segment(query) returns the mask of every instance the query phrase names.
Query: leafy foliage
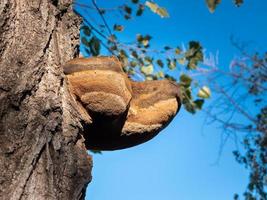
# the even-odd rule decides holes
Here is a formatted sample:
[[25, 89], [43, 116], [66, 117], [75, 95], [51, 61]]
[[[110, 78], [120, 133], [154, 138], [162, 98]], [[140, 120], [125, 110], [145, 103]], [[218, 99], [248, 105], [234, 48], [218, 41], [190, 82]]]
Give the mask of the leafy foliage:
[[[213, 13], [218, 5], [221, 3], [221, 0], [206, 0], [206, 3], [210, 12]], [[243, 0], [234, 0], [234, 4], [238, 7], [242, 5], [243, 4]]]
[[249, 169], [250, 173], [250, 177], [246, 192], [244, 194], [245, 200], [254, 200], [258, 199], [263, 200], [267, 199], [267, 107], [266, 103], [267, 87], [267, 53], [261, 57], [258, 53], [253, 56], [249, 58], [252, 59], [252, 65], [243, 65], [243, 69], [245, 66], [250, 72], [243, 78], [247, 78], [247, 87], [248, 93], [255, 97], [254, 104], [257, 106], [262, 106], [258, 114], [257, 114], [254, 122], [246, 127], [248, 129], [254, 129], [257, 131], [256, 134], [251, 134], [245, 137], [244, 141], [244, 145], [246, 152], [243, 156], [238, 152], [234, 152], [237, 161], [244, 166]]
[[[261, 144], [262, 140], [262, 136], [259, 134], [256, 136], [251, 137], [247, 136], [244, 140], [244, 145], [246, 152], [244, 155], [241, 155], [239, 151], [235, 151], [233, 152], [238, 163], [243, 164], [250, 171], [249, 182], [247, 189], [244, 194], [245, 199], [248, 200], [263, 200], [267, 199], [267, 194], [266, 190], [267, 182], [266, 176], [267, 178], [267, 154], [266, 147], [262, 146]], [[236, 193], [236, 199], [238, 199], [238, 195]]]
[[[220, 94], [220, 99], [216, 101], [216, 103], [210, 111], [209, 116], [214, 120], [222, 124], [222, 128], [227, 131], [228, 135], [233, 134], [234, 138], [236, 132], [243, 132], [247, 134], [243, 138], [244, 153], [237, 151], [233, 152], [238, 163], [243, 164], [248, 170], [249, 168], [250, 176], [249, 183], [244, 194], [245, 200], [263, 200], [267, 199], [267, 107], [266, 103], [267, 89], [267, 54], [247, 54], [238, 44], [233, 41], [233, 43], [242, 53], [241, 58], [233, 60], [228, 72], [223, 72], [215, 68], [214, 78], [210, 80], [211, 86], [217, 89], [212, 90]], [[224, 73], [223, 79], [227, 78], [230, 82], [230, 87], [226, 85], [219, 85], [215, 82]], [[239, 199], [239, 195], [235, 194], [234, 199]], [[244, 117], [244, 122], [236, 120]]]
[[[119, 41], [116, 32], [122, 32], [126, 28], [116, 22], [113, 26], [114, 33], [111, 31], [105, 18], [105, 9], [101, 8], [95, 7], [99, 14], [102, 18], [104, 26], [99, 26], [99, 29], [84, 18], [84, 25], [81, 29], [81, 43], [85, 46], [86, 56], [95, 56], [99, 55], [102, 49], [108, 50], [110, 54], [118, 57], [122, 62], [124, 66], [124, 70], [133, 80], [150, 80], [167, 79], [179, 82], [183, 99], [182, 101], [187, 111], [193, 113], [201, 109], [205, 101], [203, 100], [210, 97], [210, 90], [207, 86], [201, 87], [197, 80], [190, 77], [192, 73], [196, 72], [198, 66], [203, 60], [203, 56], [202, 47], [200, 43], [196, 41], [190, 41], [187, 48], [178, 45], [174, 47], [169, 46], [165, 46], [160, 50], [156, 50], [151, 47], [152, 36], [148, 34], [137, 34], [134, 42], [125, 44]], [[145, 7], [162, 17], [168, 17], [169, 15], [166, 9], [163, 8], [151, 1], [145, 1], [145, 3], [140, 3], [140, 1], [131, 1], [132, 4], [125, 4], [117, 8], [125, 20], [129, 20], [133, 18], [134, 12], [137, 17], [142, 15], [145, 9]], [[176, 76], [177, 71], [181, 74]], [[97, 6], [95, 3], [93, 6]]]

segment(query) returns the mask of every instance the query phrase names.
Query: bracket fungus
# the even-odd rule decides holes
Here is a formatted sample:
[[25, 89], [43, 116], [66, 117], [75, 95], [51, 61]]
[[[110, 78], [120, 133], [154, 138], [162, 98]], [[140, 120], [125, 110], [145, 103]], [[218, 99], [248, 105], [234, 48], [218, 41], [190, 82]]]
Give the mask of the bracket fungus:
[[83, 135], [88, 149], [99, 150], [113, 150], [131, 147], [147, 141], [157, 135], [162, 129], [168, 125], [180, 109], [181, 103], [181, 98], [179, 92], [179, 86], [174, 82], [167, 80], [160, 80], [139, 82], [135, 82], [129, 79], [123, 71], [122, 65], [118, 59], [114, 57], [94, 57], [90, 58], [78, 58], [71, 60], [65, 64], [63, 68], [67, 79], [68, 90], [74, 99], [80, 114], [85, 115], [90, 119], [84, 127]]

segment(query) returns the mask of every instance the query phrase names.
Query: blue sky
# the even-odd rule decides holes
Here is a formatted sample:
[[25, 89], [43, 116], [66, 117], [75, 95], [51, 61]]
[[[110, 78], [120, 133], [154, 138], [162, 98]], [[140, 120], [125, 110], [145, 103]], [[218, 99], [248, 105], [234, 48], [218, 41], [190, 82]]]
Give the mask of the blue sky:
[[[194, 115], [189, 114], [182, 109], [173, 122], [154, 139], [144, 144], [129, 149], [110, 152], [105, 152], [101, 155], [94, 154], [93, 181], [89, 184], [86, 199], [90, 200], [209, 200], [225, 200], [232, 199], [234, 193], [242, 194], [246, 187], [248, 172], [233, 159], [232, 152], [235, 148], [234, 142], [230, 141], [224, 146], [222, 154], [217, 162], [220, 146], [222, 130], [215, 124], [208, 126], [204, 124], [205, 114], [201, 113]], [[143, 17], [126, 22], [122, 22], [126, 27], [125, 31], [119, 34], [120, 39], [125, 42], [132, 41], [137, 33], [150, 33], [153, 37], [153, 48], [159, 48], [165, 45], [178, 45], [193, 40], [199, 40], [207, 52], [219, 52], [219, 63], [221, 67], [227, 68], [231, 60], [238, 52], [231, 44], [230, 37], [234, 36], [238, 41], [248, 43], [256, 51], [261, 50], [266, 52], [267, 40], [267, 4], [266, 0], [250, 1], [245, 1], [244, 5], [239, 8], [233, 6], [232, 0], [224, 0], [213, 15], [208, 11], [204, 1], [188, 0], [180, 0], [170, 1], [156, 0], [158, 4], [167, 8], [170, 14], [170, 18], [162, 19], [153, 13], [146, 11]], [[108, 7], [112, 5], [114, 1], [97, 0], [100, 6]], [[112, 22], [118, 20], [118, 15], [106, 20]], [[93, 12], [88, 9], [89, 15], [94, 16]], [[116, 0], [118, 4], [124, 1]]]

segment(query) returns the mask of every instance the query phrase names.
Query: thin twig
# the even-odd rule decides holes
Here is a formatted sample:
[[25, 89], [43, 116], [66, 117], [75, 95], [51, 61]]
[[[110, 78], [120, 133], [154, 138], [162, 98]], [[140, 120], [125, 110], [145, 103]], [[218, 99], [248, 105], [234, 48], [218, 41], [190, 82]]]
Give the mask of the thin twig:
[[98, 12], [101, 18], [104, 23], [104, 24], [108, 31], [111, 37], [112, 33], [111, 30], [103, 14], [103, 10], [102, 12], [99, 7], [97, 5], [96, 0], [92, 0], [93, 5], [94, 5]]
[[[93, 10], [96, 10], [96, 8], [92, 6], [85, 4], [74, 2], [74, 5], [85, 8]], [[109, 8], [99, 8], [100, 10], [107, 11], [115, 11], [119, 10], [119, 12], [122, 8], [122, 6], [117, 6], [119, 7]]]

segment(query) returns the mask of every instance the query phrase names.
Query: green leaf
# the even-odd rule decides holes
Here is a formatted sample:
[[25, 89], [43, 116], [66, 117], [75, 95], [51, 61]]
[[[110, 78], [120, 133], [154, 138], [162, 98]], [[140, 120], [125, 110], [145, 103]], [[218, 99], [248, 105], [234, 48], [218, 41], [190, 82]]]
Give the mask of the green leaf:
[[128, 66], [129, 62], [128, 61], [128, 57], [129, 57], [126, 51], [122, 49], [120, 49], [118, 57], [122, 62], [123, 64], [123, 66]]
[[204, 99], [198, 99], [194, 101], [194, 105], [195, 104], [197, 109], [201, 110], [203, 106], [204, 102]]
[[145, 47], [149, 45], [149, 41], [150, 40], [144, 39], [143, 38], [142, 43]]
[[89, 43], [85, 37], [82, 37], [81, 39], [81, 43], [88, 47], [89, 47]]
[[117, 39], [116, 35], [112, 34], [113, 35], [110, 35], [108, 43], [115, 43]]
[[131, 67], [136, 67], [137, 66], [137, 62], [135, 61], [131, 61], [130, 64]]
[[198, 97], [203, 98], [205, 99], [210, 98], [211, 94], [211, 93], [210, 89], [206, 86], [203, 86], [199, 91], [197, 95]]
[[83, 31], [83, 32], [86, 36], [90, 36], [91, 34], [91, 30], [88, 26], [84, 26], [81, 28]]
[[126, 5], [124, 7], [124, 11], [128, 14], [130, 15], [132, 12], [132, 8]]
[[191, 59], [188, 63], [187, 68], [192, 70], [193, 69], [197, 69], [197, 67], [196, 63], [197, 63], [195, 59]]
[[138, 58], [138, 55], [136, 51], [132, 51], [131, 55], [135, 58]]
[[164, 64], [162, 61], [162, 60], [159, 59], [156, 61], [158, 65], [162, 68], [163, 68]]
[[189, 44], [189, 49], [186, 51], [185, 56], [186, 60], [188, 61], [187, 68], [188, 69], [196, 69], [197, 67], [198, 62], [204, 61], [203, 60], [203, 55], [202, 48], [199, 42], [195, 41], [190, 41]]
[[192, 50], [196, 51], [202, 49], [202, 48], [199, 42], [197, 41], [190, 41], [189, 44], [189, 49]]
[[142, 42], [143, 38], [144, 37], [140, 34], [138, 34], [136, 35], [136, 39], [140, 44]]
[[119, 54], [123, 57], [128, 57], [127, 52], [125, 50], [121, 49], [119, 52]]
[[145, 7], [143, 7], [145, 6], [141, 4], [138, 6], [138, 10], [136, 12], [136, 16], [141, 16], [143, 13]]
[[148, 1], [146, 1], [145, 4], [148, 8], [149, 7], [152, 12], [156, 13], [159, 6], [155, 3]]
[[167, 46], [166, 47], [165, 45], [164, 50], [166, 50], [166, 51], [171, 49], [171, 47]]
[[154, 80], [153, 76], [149, 75], [151, 76], [147, 75], [149, 76], [146, 76], [146, 80], [150, 80], [148, 81]]
[[119, 31], [120, 32], [124, 30], [124, 27], [121, 25], [114, 24], [113, 28], [115, 31]]
[[192, 98], [192, 92], [191, 88], [185, 88], [185, 94], [186, 98], [190, 100], [191, 102]]
[[138, 61], [140, 66], [144, 66], [144, 62], [142, 58], [138, 57], [140, 58], [137, 58]]
[[111, 45], [109, 49], [112, 51], [114, 51], [118, 50], [118, 47], [116, 45], [112, 45], [112, 47]]
[[184, 58], [180, 58], [179, 57], [178, 62], [180, 65], [185, 65], [185, 63], [186, 59]]
[[172, 59], [167, 59], [167, 64], [168, 68], [172, 70], [176, 68], [176, 59], [170, 60]]
[[100, 10], [100, 14], [104, 15], [106, 13], [105, 9], [101, 9], [100, 7], [99, 12]]
[[138, 0], [130, 0], [132, 1], [132, 3], [136, 4], [140, 1]]
[[192, 79], [191, 77], [185, 74], [183, 74], [180, 76], [180, 80], [181, 84], [182, 84], [186, 87], [189, 87], [191, 85]]
[[100, 45], [100, 41], [97, 37], [93, 36], [89, 42], [89, 46], [91, 54], [94, 56], [95, 56], [99, 55], [101, 46]]
[[144, 60], [147, 64], [151, 64], [153, 61], [154, 60], [150, 57], [148, 56], [145, 56]]
[[127, 73], [129, 75], [135, 75], [135, 70], [131, 68], [130, 68]]
[[242, 0], [234, 0], [235, 5], [238, 7], [242, 5], [244, 1]]
[[163, 18], [165, 17], [169, 17], [169, 14], [165, 8], [161, 7], [160, 8], [157, 4], [150, 1], [146, 1], [145, 4], [148, 8], [150, 8], [151, 11], [157, 14], [161, 17]]
[[175, 49], [175, 54], [177, 55], [181, 54], [182, 50], [178, 47], [176, 48]]
[[157, 14], [161, 16], [160, 17], [164, 18], [165, 17], [169, 17], [169, 14], [165, 8], [161, 7], [159, 7], [157, 11]]
[[125, 17], [124, 18], [127, 20], [131, 19], [131, 15], [127, 14], [123, 16]]
[[217, 6], [217, 5], [221, 3], [221, 0], [206, 0], [206, 3], [210, 12], [213, 13], [215, 10]]
[[156, 74], [157, 78], [164, 78], [164, 73], [161, 71]]
[[194, 103], [190, 101], [186, 101], [188, 102], [184, 103], [184, 106], [186, 110], [192, 114], [195, 114], [196, 112], [196, 108]]
[[141, 36], [143, 35], [137, 34], [136, 38], [139, 44], [142, 45], [147, 48], [149, 45], [149, 41], [150, 41], [152, 37], [149, 35]]
[[151, 75], [153, 73], [154, 69], [153, 65], [152, 64], [145, 66], [141, 67], [141, 72], [146, 75]]
[[173, 76], [167, 74], [166, 73], [164, 77], [169, 80], [173, 81], [177, 81], [176, 80]]

